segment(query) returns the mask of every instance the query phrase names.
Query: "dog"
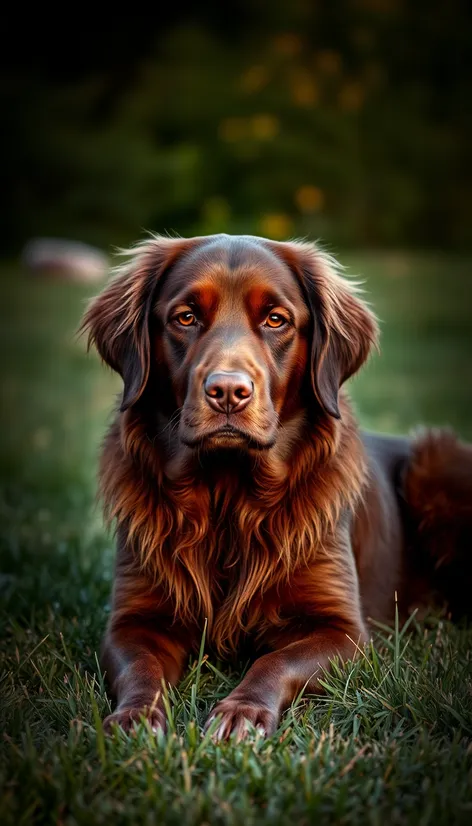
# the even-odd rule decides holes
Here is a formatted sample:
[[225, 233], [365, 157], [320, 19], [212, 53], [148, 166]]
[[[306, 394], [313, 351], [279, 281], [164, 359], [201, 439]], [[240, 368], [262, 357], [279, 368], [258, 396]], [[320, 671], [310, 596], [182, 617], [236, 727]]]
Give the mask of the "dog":
[[166, 728], [161, 687], [179, 682], [188, 657], [198, 649], [205, 627], [207, 647], [221, 657], [234, 657], [247, 650], [255, 660], [241, 683], [213, 709], [209, 720], [216, 739], [243, 738], [252, 725], [268, 736], [275, 732], [282, 712], [301, 691], [320, 692], [320, 679], [333, 658], [350, 659], [370, 639], [373, 622], [391, 622], [396, 599], [400, 616], [439, 599], [453, 617], [469, 613], [472, 578], [472, 448], [447, 431], [427, 430], [409, 439], [361, 432], [343, 384], [363, 365], [378, 339], [378, 325], [358, 286], [342, 276], [336, 261], [310, 242], [278, 242], [251, 236], [218, 235], [186, 239], [152, 236], [135, 246], [103, 292], [89, 305], [82, 324], [103, 360], [123, 378], [121, 406], [105, 439], [100, 464], [100, 488], [107, 518], [117, 527], [117, 554], [111, 614], [103, 645], [102, 662], [118, 705], [103, 723], [107, 731], [117, 724], [128, 731], [144, 717], [154, 730]]

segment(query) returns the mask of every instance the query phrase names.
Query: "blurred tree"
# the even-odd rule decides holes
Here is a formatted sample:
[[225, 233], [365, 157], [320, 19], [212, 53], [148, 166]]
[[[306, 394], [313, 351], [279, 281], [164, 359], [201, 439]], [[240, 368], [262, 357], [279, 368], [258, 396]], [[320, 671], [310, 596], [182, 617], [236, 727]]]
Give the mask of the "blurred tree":
[[43, 26], [45, 37], [37, 36], [3, 61], [1, 96], [5, 122], [2, 131], [6, 163], [4, 187], [8, 208], [0, 239], [5, 249], [15, 250], [31, 234], [69, 235], [103, 245], [129, 242], [147, 228], [192, 233], [242, 231], [281, 236], [307, 234], [338, 244], [401, 244], [463, 246], [472, 243], [468, 213], [471, 68], [466, 58], [471, 42], [470, 12], [461, 0], [408, 3], [398, 0], [334, 0], [330, 5], [301, 0], [288, 4], [270, 4], [264, 0], [244, 0], [223, 6], [211, 1], [198, 8], [166, 9], [159, 18], [139, 16], [115, 21], [111, 32], [88, 28], [81, 20], [64, 37]]

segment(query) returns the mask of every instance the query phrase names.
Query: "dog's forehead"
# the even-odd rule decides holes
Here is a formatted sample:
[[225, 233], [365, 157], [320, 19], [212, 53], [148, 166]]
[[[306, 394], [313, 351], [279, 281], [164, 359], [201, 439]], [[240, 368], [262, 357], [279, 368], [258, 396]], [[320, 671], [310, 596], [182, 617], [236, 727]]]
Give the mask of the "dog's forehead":
[[242, 295], [252, 288], [267, 287], [287, 298], [294, 303], [303, 303], [303, 297], [298, 280], [286, 264], [271, 250], [249, 237], [214, 236], [209, 238], [208, 242], [194, 249], [176, 262], [164, 285], [161, 295], [162, 300], [171, 299], [187, 289], [206, 283], [218, 291], [230, 290], [233, 295], [240, 291]]

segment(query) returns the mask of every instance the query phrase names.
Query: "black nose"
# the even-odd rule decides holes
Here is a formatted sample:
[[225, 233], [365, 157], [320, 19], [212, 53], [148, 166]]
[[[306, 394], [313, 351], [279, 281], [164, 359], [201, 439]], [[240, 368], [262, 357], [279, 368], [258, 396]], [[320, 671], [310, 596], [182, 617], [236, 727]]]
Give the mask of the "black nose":
[[239, 412], [247, 406], [253, 394], [253, 383], [247, 374], [236, 372], [211, 373], [204, 382], [204, 387], [207, 400], [210, 406], [218, 412], [223, 412], [228, 414]]

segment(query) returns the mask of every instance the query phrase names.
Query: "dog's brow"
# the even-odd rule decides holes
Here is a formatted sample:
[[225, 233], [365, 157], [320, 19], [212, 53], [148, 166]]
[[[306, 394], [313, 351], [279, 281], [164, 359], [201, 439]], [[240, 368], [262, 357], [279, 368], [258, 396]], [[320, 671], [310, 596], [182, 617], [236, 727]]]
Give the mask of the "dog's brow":
[[205, 312], [213, 312], [218, 304], [219, 297], [219, 293], [212, 284], [208, 283], [199, 283], [191, 285], [186, 289], [179, 292], [175, 297], [183, 302], [196, 305]]
[[246, 302], [252, 310], [253, 308], [259, 309], [263, 307], [278, 306], [287, 306], [288, 309], [293, 310], [292, 302], [288, 298], [288, 297], [275, 289], [271, 286], [262, 284], [250, 288], [246, 295]]

